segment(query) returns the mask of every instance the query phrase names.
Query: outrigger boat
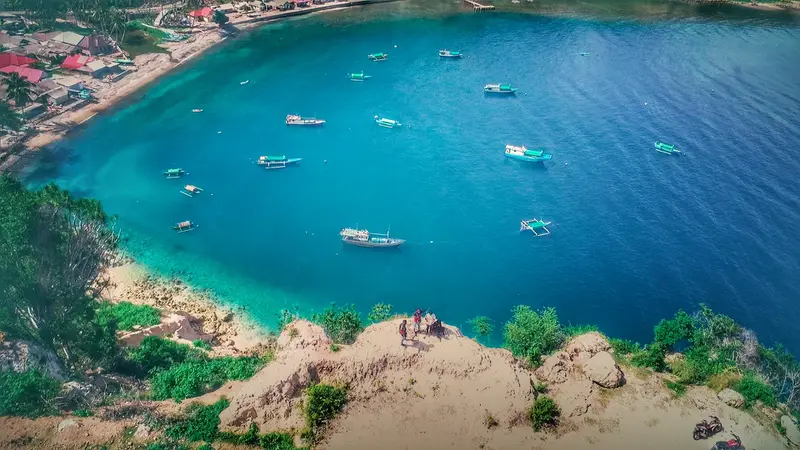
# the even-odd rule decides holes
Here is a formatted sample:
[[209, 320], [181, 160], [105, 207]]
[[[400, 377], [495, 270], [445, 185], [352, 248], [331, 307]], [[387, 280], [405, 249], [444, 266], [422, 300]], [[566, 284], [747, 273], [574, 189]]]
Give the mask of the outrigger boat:
[[387, 128], [393, 128], [400, 127], [403, 125], [402, 124], [394, 120], [389, 119], [385, 118], [381, 118], [380, 119], [378, 115], [374, 116], [375, 121], [379, 126]]
[[583, 56], [590, 56], [590, 53], [588, 52], [581, 52], [580, 55]]
[[131, 65], [134, 63], [131, 59], [127, 58], [117, 58], [115, 62], [120, 65]]
[[379, 61], [384, 61], [388, 59], [388, 54], [384, 53], [376, 53], [368, 55], [368, 56], [370, 60], [378, 62]]
[[654, 144], [656, 151], [667, 154], [680, 154], [681, 152], [677, 149], [676, 149], [674, 145], [667, 144], [659, 141], [656, 141]]
[[304, 118], [298, 115], [290, 115], [292, 114], [286, 116], [286, 125], [312, 126], [319, 126], [324, 124], [325, 120], [318, 119], [314, 118]]
[[177, 223], [173, 226], [173, 230], [178, 231], [176, 232], [181, 233], [191, 231], [195, 228], [195, 225], [190, 221], [184, 221], [182, 222]]
[[302, 158], [285, 158], [287, 157], [282, 155], [280, 156], [261, 156], [257, 162], [258, 166], [259, 165], [265, 166], [265, 169], [281, 169], [291, 164], [294, 164], [302, 160]]
[[372, 77], [368, 75], [366, 75], [362, 72], [360, 73], [352, 73], [348, 74], [348, 78], [352, 81], [357, 82], [362, 82]]
[[514, 94], [518, 89], [513, 87], [509, 84], [487, 84], [484, 88], [484, 93], [508, 94]]
[[505, 150], [505, 155], [510, 158], [530, 162], [541, 162], [549, 160], [552, 158], [552, 154], [546, 153], [542, 150], [530, 150], [523, 146], [506, 145]]
[[168, 179], [179, 178], [184, 175], [186, 174], [184, 170], [180, 168], [172, 168], [164, 172], [164, 174]]
[[520, 224], [520, 232], [526, 231], [530, 231], [537, 237], [545, 236], [550, 234], [550, 231], [546, 228], [553, 222], [546, 222], [535, 218], [530, 220], [522, 220]]
[[379, 247], [396, 247], [405, 243], [406, 240], [389, 237], [389, 232], [385, 233], [370, 233], [367, 229], [348, 228], [344, 228], [339, 233], [344, 243], [350, 244], [362, 247], [368, 247], [372, 248]]
[[202, 113], [203, 111], [203, 109], [192, 109], [192, 112], [195, 113]]
[[241, 81], [240, 84], [241, 85], [245, 85], [249, 83], [250, 82], [249, 78], [248, 80]]
[[194, 185], [185, 185], [184, 190], [180, 191], [182, 194], [191, 197], [200, 193], [204, 190]]
[[452, 51], [444, 49], [445, 50], [439, 50], [439, 57], [446, 58], [461, 58], [462, 56], [461, 52], [456, 51]]

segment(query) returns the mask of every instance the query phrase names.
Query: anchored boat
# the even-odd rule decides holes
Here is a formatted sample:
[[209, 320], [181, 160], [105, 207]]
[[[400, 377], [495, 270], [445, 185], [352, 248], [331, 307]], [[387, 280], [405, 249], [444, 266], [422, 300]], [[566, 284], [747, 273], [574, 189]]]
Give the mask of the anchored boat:
[[173, 230], [178, 231], [176, 232], [181, 233], [191, 231], [195, 228], [195, 225], [190, 221], [184, 221], [182, 222], [177, 223], [173, 226]]
[[677, 149], [676, 149], [674, 145], [667, 144], [659, 141], [656, 141], [654, 144], [656, 151], [667, 154], [680, 154], [681, 152]]
[[360, 73], [352, 73], [348, 74], [348, 78], [352, 81], [357, 82], [362, 82], [372, 77], [368, 75], [366, 75], [362, 72]]
[[581, 52], [580, 55], [583, 56], [590, 56], [590, 53], [588, 52]]
[[505, 155], [510, 158], [530, 162], [541, 162], [549, 160], [552, 158], [552, 154], [543, 152], [545, 150], [530, 150], [523, 146], [506, 145], [505, 150]]
[[164, 172], [164, 174], [168, 179], [179, 178], [184, 175], [186, 174], [184, 170], [180, 168], [172, 168]]
[[186, 185], [182, 191], [180, 191], [182, 194], [191, 197], [200, 193], [204, 190], [194, 185]]
[[311, 126], [319, 126], [324, 124], [325, 120], [318, 119], [314, 118], [304, 118], [298, 115], [290, 115], [292, 114], [286, 116], [286, 125]]
[[452, 51], [444, 49], [439, 51], [439, 57], [444, 58], [461, 58], [462, 56], [461, 52], [456, 51]]
[[192, 109], [192, 112], [195, 113], [202, 113], [203, 111], [203, 109]]
[[388, 59], [388, 54], [384, 53], [376, 53], [368, 55], [368, 56], [370, 60], [378, 62], [379, 61], [384, 61]]
[[530, 231], [537, 237], [545, 236], [551, 234], [547, 228], [552, 222], [546, 222], [535, 218], [530, 220], [522, 220], [520, 224], [520, 232], [525, 231]]
[[380, 119], [378, 115], [374, 116], [375, 121], [379, 126], [387, 128], [393, 128], [400, 127], [403, 125], [402, 124], [394, 120], [389, 119], [385, 118], [381, 118]]
[[406, 240], [389, 237], [389, 232], [385, 233], [370, 233], [367, 229], [345, 228], [339, 233], [344, 243], [346, 243], [362, 247], [396, 247], [405, 243]]
[[289, 165], [294, 164], [302, 160], [302, 158], [287, 158], [283, 155], [279, 156], [260, 156], [257, 162], [257, 164], [265, 167], [265, 169], [280, 169], [284, 168]]
[[518, 89], [513, 87], [509, 84], [487, 84], [484, 88], [484, 93], [508, 94], [514, 94]]

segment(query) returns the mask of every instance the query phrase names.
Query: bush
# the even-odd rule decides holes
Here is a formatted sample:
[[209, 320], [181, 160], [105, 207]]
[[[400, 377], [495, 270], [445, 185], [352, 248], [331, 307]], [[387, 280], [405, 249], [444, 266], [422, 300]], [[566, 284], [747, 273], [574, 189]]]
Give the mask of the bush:
[[315, 435], [318, 429], [334, 418], [343, 409], [347, 402], [347, 390], [343, 387], [339, 387], [323, 384], [317, 384], [308, 388], [305, 408], [305, 412], [307, 425], [313, 435]]
[[706, 385], [715, 392], [718, 393], [723, 390], [735, 386], [742, 378], [742, 376], [732, 370], [728, 370], [718, 374], [712, 375], [707, 381]]
[[294, 312], [287, 309], [281, 309], [278, 315], [278, 328], [281, 332], [292, 322], [299, 319], [299, 315], [296, 311]]
[[47, 415], [55, 414], [54, 400], [60, 389], [60, 383], [35, 369], [30, 369], [21, 373], [10, 371], [0, 372], [0, 412], [0, 416], [22, 416], [32, 418]]
[[547, 393], [548, 389], [547, 383], [543, 382], [536, 382], [534, 386], [534, 390], [539, 394], [543, 394]]
[[249, 357], [224, 357], [220, 358], [191, 360], [155, 374], [151, 381], [152, 396], [157, 400], [164, 400], [170, 398], [179, 401], [201, 395], [220, 386], [228, 380], [242, 380], [252, 377], [268, 360], [267, 358]]
[[695, 320], [681, 309], [676, 314], [673, 319], [665, 319], [660, 321], [654, 329], [654, 343], [662, 344], [667, 350], [671, 350], [678, 342], [690, 339], [693, 334], [695, 326]]
[[518, 305], [513, 310], [513, 318], [505, 324], [504, 335], [504, 347], [510, 350], [515, 357], [527, 359], [530, 364], [534, 366], [540, 365], [541, 356], [549, 354], [556, 350], [563, 342], [565, 337], [558, 320], [557, 314], [554, 308], [546, 308], [538, 312], [525, 305]]
[[73, 415], [77, 416], [78, 417], [89, 417], [94, 415], [94, 414], [91, 410], [85, 409], [78, 409], [74, 411], [73, 410]]
[[549, 397], [542, 395], [540, 395], [534, 402], [529, 411], [529, 415], [534, 431], [539, 431], [544, 427], [552, 426], [556, 425], [559, 417], [561, 413], [560, 409], [554, 401]]
[[168, 437], [179, 440], [186, 440], [192, 442], [202, 441], [209, 442], [213, 442], [217, 437], [219, 433], [219, 426], [220, 422], [219, 415], [223, 410], [229, 406], [229, 401], [223, 397], [218, 401], [211, 405], [202, 405], [198, 403], [194, 403], [187, 408], [187, 417], [167, 429], [165, 433]]
[[136, 326], [147, 327], [157, 325], [161, 322], [161, 314], [159, 310], [151, 306], [145, 305], [136, 305], [125, 301], [114, 304], [109, 302], [102, 302], [97, 312], [98, 316], [116, 321], [118, 330], [131, 330]]
[[382, 322], [388, 320], [392, 317], [392, 305], [382, 303], [378, 303], [373, 306], [371, 310], [367, 316], [368, 321], [372, 323], [377, 323]]
[[626, 357], [626, 355], [631, 354], [631, 355], [641, 351], [642, 349], [639, 343], [629, 340], [617, 339], [611, 338], [609, 342], [614, 351], [614, 355], [618, 357]]
[[487, 338], [491, 336], [494, 331], [495, 327], [494, 322], [489, 318], [485, 316], [478, 316], [468, 321], [468, 324], [470, 324], [475, 335], [480, 338]]
[[284, 433], [273, 432], [271, 433], [267, 433], [260, 436], [258, 444], [264, 449], [275, 450], [295, 450], [294, 439], [290, 434]]
[[600, 331], [598, 327], [594, 325], [572, 325], [565, 327], [565, 333], [568, 339], [577, 336], [591, 332], [598, 332]]
[[648, 367], [658, 371], [663, 372], [666, 368], [666, 364], [664, 360], [666, 353], [666, 349], [662, 344], [656, 343], [652, 343], [643, 350], [635, 353], [630, 358], [632, 365], [640, 367]]
[[179, 443], [168, 441], [170, 442], [166, 442], [160, 441], [162, 442], [157, 442], [149, 444], [146, 448], [146, 450], [192, 450], [188, 446]]
[[212, 350], [212, 346], [207, 342], [201, 339], [198, 339], [193, 341], [192, 345], [196, 348], [198, 348], [206, 351], [210, 351]]
[[718, 353], [711, 354], [709, 348], [704, 345], [694, 345], [685, 352], [683, 360], [675, 363], [671, 368], [673, 372], [680, 378], [680, 382], [687, 384], [703, 384], [712, 376], [723, 372], [733, 366], [733, 362], [720, 357]]
[[668, 380], [664, 380], [664, 385], [668, 388], [673, 391], [677, 398], [683, 397], [685, 394], [687, 389], [685, 384], [678, 382], [673, 382]]
[[151, 374], [163, 369], [168, 369], [180, 364], [190, 359], [202, 356], [201, 352], [186, 345], [177, 343], [173, 341], [154, 336], [146, 336], [138, 347], [129, 352], [129, 358], [140, 366], [143, 371]]
[[364, 328], [360, 317], [354, 305], [342, 308], [338, 308], [333, 304], [321, 313], [312, 315], [312, 320], [323, 328], [328, 336], [333, 342], [341, 344], [349, 344], [353, 343], [358, 335]]
[[330, 350], [333, 352], [337, 352], [341, 350], [341, 348], [338, 344], [332, 343], [330, 346]]
[[746, 374], [741, 381], [736, 384], [733, 389], [742, 394], [745, 400], [745, 407], [752, 407], [756, 401], [760, 401], [766, 405], [772, 407], [777, 406], [777, 401], [772, 387], [767, 384], [763, 381], [752, 374]]

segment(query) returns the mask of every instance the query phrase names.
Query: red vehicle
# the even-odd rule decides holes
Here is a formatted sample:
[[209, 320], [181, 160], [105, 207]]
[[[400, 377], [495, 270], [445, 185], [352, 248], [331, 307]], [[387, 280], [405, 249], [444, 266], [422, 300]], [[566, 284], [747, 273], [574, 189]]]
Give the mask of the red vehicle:
[[741, 439], [737, 435], [733, 434], [734, 437], [735, 438], [727, 441], [718, 441], [710, 450], [745, 450], [745, 448], [742, 444]]

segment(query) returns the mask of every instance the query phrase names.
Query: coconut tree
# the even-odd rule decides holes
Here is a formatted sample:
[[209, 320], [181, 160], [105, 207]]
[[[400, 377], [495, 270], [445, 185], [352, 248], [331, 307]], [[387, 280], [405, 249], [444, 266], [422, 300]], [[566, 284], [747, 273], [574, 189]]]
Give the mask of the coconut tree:
[[20, 115], [12, 109], [10, 105], [5, 100], [0, 100], [0, 128], [3, 128], [15, 131], [19, 131], [22, 127], [23, 121]]
[[7, 89], [7, 99], [12, 99], [18, 108], [24, 107], [30, 100], [32, 95], [31, 84], [17, 73], [11, 73], [2, 80]]

